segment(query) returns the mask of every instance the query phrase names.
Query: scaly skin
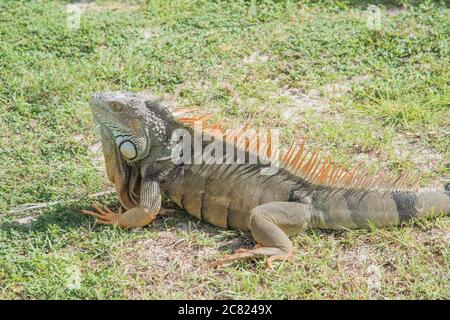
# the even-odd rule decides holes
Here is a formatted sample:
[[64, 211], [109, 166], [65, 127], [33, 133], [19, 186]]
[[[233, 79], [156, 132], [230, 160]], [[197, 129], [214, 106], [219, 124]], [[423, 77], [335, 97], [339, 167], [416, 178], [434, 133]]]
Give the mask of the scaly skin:
[[[114, 183], [121, 204], [127, 211], [115, 215], [111, 210], [95, 207], [97, 212], [84, 210], [83, 213], [94, 216], [98, 223], [113, 224], [123, 228], [141, 227], [150, 223], [161, 209], [161, 195], [165, 196], [192, 215], [222, 228], [250, 231], [257, 244], [253, 250], [240, 249], [234, 254], [212, 264], [214, 266], [240, 259], [266, 256], [270, 268], [273, 261], [289, 259], [292, 255], [292, 246], [288, 236], [310, 228], [341, 230], [345, 229], [366, 228], [370, 226], [396, 225], [408, 219], [439, 213], [450, 214], [450, 193], [434, 191], [387, 191], [315, 184], [280, 167], [274, 175], [261, 175], [261, 169], [269, 166], [261, 164], [176, 164], [171, 161], [172, 151], [181, 144], [170, 139], [174, 130], [187, 127], [175, 120], [169, 111], [157, 102], [136, 94], [124, 92], [114, 92], [94, 95], [90, 102], [95, 121], [101, 126], [102, 142], [108, 177]], [[204, 150], [208, 143], [203, 143]]]

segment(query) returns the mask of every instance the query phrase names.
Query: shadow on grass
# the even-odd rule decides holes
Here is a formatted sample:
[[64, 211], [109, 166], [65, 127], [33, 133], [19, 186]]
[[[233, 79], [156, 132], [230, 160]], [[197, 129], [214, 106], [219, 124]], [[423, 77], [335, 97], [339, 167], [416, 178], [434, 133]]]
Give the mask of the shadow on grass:
[[4, 216], [5, 221], [0, 224], [0, 230], [4, 231], [8, 231], [10, 230], [23, 233], [38, 232], [47, 232], [49, 225], [54, 225], [64, 230], [84, 228], [88, 228], [89, 224], [88, 219], [80, 214], [79, 211], [86, 207], [78, 205], [72, 205], [68, 206], [62, 205], [57, 205], [51, 208], [42, 210], [41, 213], [37, 214], [30, 213], [30, 214]]
[[[352, 7], [360, 9], [366, 9], [369, 5], [383, 6], [387, 8], [387, 9], [399, 7], [404, 7], [403, 1], [399, 0], [375, 0], [371, 1], [363, 0], [346, 0], [342, 1], [335, 1], [335, 5], [339, 7]], [[414, 7], [418, 6], [424, 1], [418, 0], [410, 0], [407, 5]], [[326, 3], [326, 1], [317, 1], [319, 2]], [[439, 1], [434, 1], [438, 4], [439, 4]]]
[[[56, 205], [50, 208], [41, 210], [40, 213], [33, 213], [18, 215], [13, 215], [0, 217], [0, 231], [19, 233], [26, 236], [38, 233], [44, 234], [49, 232], [52, 227], [56, 227], [63, 232], [67, 232], [80, 231], [80, 237], [85, 235], [86, 230], [94, 233], [101, 232], [103, 228], [113, 228], [113, 226], [95, 225], [93, 218], [80, 214], [81, 209], [91, 209], [90, 205], [83, 203], [68, 205]], [[229, 252], [243, 247], [250, 248], [255, 244], [249, 233], [223, 229], [215, 226], [191, 216], [182, 209], [177, 208], [176, 212], [159, 216], [149, 225], [141, 229], [140, 232], [181, 232], [191, 233], [195, 232], [203, 234], [217, 242], [217, 250]], [[118, 207], [110, 206], [111, 209], [117, 212]], [[123, 232], [135, 232], [132, 230], [123, 230]], [[174, 206], [169, 205], [170, 209]]]

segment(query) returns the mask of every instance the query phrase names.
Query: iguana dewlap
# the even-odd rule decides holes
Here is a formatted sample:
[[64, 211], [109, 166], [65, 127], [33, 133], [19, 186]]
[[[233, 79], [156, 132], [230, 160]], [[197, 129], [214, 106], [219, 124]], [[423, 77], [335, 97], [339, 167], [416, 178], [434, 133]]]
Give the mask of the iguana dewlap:
[[[450, 214], [450, 191], [403, 191], [407, 181], [382, 176], [370, 178], [355, 170], [347, 172], [325, 160], [321, 160], [316, 152], [305, 152], [304, 144], [294, 144], [281, 155], [279, 164], [267, 163], [225, 163], [221, 164], [174, 162], [173, 155], [181, 150], [195, 156], [193, 146], [186, 148], [185, 140], [173, 140], [173, 133], [177, 130], [187, 130], [191, 135], [200, 134], [192, 130], [190, 124], [205, 117], [176, 117], [157, 101], [130, 92], [112, 92], [93, 95], [90, 102], [95, 122], [100, 125], [102, 142], [108, 177], [115, 185], [120, 202], [127, 211], [116, 214], [110, 210], [96, 207], [97, 212], [83, 210], [83, 213], [94, 216], [101, 224], [115, 224], [123, 228], [141, 227], [150, 223], [161, 209], [161, 196], [165, 196], [196, 217], [223, 228], [250, 231], [257, 244], [253, 250], [241, 250], [214, 265], [239, 259], [267, 256], [269, 266], [273, 260], [285, 260], [292, 255], [292, 246], [288, 236], [309, 228], [331, 229], [335, 230], [361, 228], [371, 226], [396, 225], [407, 219], [441, 213]], [[248, 156], [252, 151], [248, 143], [233, 146], [235, 152], [242, 151]], [[276, 166], [275, 174], [262, 174], [262, 170]], [[202, 141], [201, 151], [207, 151], [209, 143]], [[265, 146], [267, 153], [273, 152], [272, 146]], [[236, 133], [235, 141], [239, 141], [239, 132]], [[221, 141], [225, 145], [229, 142]]]

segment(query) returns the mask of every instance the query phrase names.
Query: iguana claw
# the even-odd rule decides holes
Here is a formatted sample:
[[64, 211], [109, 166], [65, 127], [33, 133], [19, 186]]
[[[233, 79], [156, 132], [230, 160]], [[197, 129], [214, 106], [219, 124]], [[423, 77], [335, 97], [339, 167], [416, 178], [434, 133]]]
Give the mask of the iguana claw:
[[235, 254], [230, 255], [226, 255], [223, 259], [217, 260], [209, 265], [214, 268], [224, 264], [227, 264], [239, 260], [249, 259], [267, 256], [267, 268], [274, 272], [273, 263], [275, 261], [283, 261], [287, 260], [291, 261], [292, 257], [292, 252], [285, 254], [271, 254], [271, 248], [266, 247], [266, 248], [259, 244], [256, 244], [253, 249], [247, 249], [243, 248], [237, 249]]
[[81, 214], [88, 215], [92, 216], [93, 217], [97, 219], [94, 221], [98, 224], [103, 224], [118, 225], [120, 226], [122, 214], [122, 207], [119, 208], [118, 213], [114, 213], [111, 209], [106, 206], [103, 208], [101, 208], [95, 204], [92, 204], [92, 206], [97, 212], [86, 210], [81, 210]]
[[236, 253], [243, 253], [248, 252], [255, 249], [261, 248], [262, 246], [261, 244], [257, 243], [252, 249], [240, 248], [236, 250]]

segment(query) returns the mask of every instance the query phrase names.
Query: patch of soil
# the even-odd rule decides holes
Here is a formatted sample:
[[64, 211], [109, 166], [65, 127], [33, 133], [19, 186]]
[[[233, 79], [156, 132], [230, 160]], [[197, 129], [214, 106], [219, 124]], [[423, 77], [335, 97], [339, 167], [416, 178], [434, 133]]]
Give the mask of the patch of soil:
[[260, 62], [265, 62], [269, 60], [270, 58], [270, 57], [264, 54], [259, 51], [255, 51], [249, 56], [244, 58], [243, 63], [248, 64], [252, 64]]
[[[287, 120], [289, 119], [296, 122], [300, 120], [300, 114], [309, 110], [312, 110], [318, 113], [327, 113], [331, 108], [331, 99], [341, 97], [351, 92], [353, 86], [362, 83], [371, 77], [365, 75], [361, 75], [349, 79], [327, 84], [319, 88], [311, 90], [308, 92], [304, 92], [300, 89], [296, 88], [291, 88], [285, 87], [281, 89], [280, 95], [289, 97], [292, 101], [292, 103], [283, 114], [283, 118]], [[321, 93], [325, 93], [327, 97], [326, 97]]]
[[[416, 137], [411, 137], [404, 135], [399, 136], [394, 136], [392, 140], [392, 145], [397, 156], [404, 158], [408, 157], [409, 159], [422, 174], [432, 174], [444, 160], [442, 155], [437, 151], [425, 145]], [[435, 188], [442, 189], [442, 181], [435, 180], [431, 182], [430, 188]]]
[[218, 253], [213, 248], [193, 246], [187, 239], [183, 238], [179, 239], [171, 231], [161, 231], [156, 239], [147, 239], [137, 242], [135, 246], [136, 251], [133, 258], [140, 259], [144, 259], [148, 261], [151, 268], [166, 269], [170, 267], [175, 268], [178, 272], [182, 273], [199, 269], [208, 258]]
[[[169, 231], [159, 231], [156, 237], [138, 241], [131, 247], [127, 249], [127, 253], [125, 257], [125, 273], [136, 277], [143, 282], [143, 286], [139, 289], [134, 288], [132, 292], [129, 292], [131, 298], [137, 298], [142, 297], [143, 292], [152, 293], [156, 292], [163, 296], [172, 296], [178, 292], [192, 292], [192, 296], [208, 296], [207, 289], [201, 285], [206, 278], [209, 270], [214, 271], [209, 268], [208, 264], [218, 252], [215, 248], [195, 245], [189, 239], [177, 236], [176, 233]], [[191, 278], [195, 278], [194, 285]]]
[[389, 16], [395, 16], [402, 12], [406, 10], [406, 8], [404, 7], [391, 7], [387, 9], [386, 14]]
[[328, 100], [321, 97], [319, 93], [316, 91], [308, 93], [302, 93], [300, 89], [289, 88], [285, 88], [281, 94], [281, 95], [289, 97], [292, 101], [292, 103], [283, 114], [283, 118], [287, 120], [289, 119], [295, 122], [300, 121], [300, 114], [305, 112], [308, 110], [313, 110], [317, 112], [323, 112], [329, 109], [330, 105]]
[[106, 10], [113, 10], [113, 11], [117, 10], [134, 11], [139, 9], [141, 7], [137, 4], [133, 4], [133, 1], [120, 1], [101, 3], [103, 4], [99, 5], [89, 0], [79, 0], [66, 5], [66, 9], [71, 12], [82, 12], [88, 10], [95, 10], [99, 11]]

